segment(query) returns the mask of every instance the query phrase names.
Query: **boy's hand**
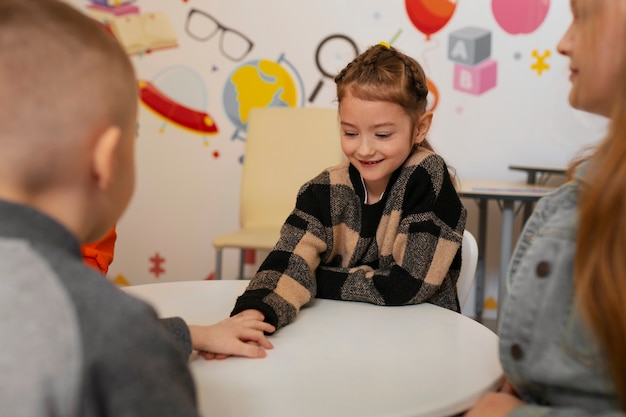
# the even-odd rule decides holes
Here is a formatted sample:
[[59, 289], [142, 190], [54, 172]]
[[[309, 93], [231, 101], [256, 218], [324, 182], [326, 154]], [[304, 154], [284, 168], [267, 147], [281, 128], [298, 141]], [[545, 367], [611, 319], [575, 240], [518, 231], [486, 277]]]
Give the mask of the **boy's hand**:
[[276, 330], [273, 325], [263, 322], [263, 314], [255, 310], [247, 310], [214, 324], [206, 326], [189, 326], [193, 350], [198, 350], [200, 355], [207, 359], [223, 359], [229, 356], [239, 356], [255, 358], [261, 358], [266, 356], [266, 349], [272, 349], [273, 345], [266, 338], [264, 332], [272, 333]]

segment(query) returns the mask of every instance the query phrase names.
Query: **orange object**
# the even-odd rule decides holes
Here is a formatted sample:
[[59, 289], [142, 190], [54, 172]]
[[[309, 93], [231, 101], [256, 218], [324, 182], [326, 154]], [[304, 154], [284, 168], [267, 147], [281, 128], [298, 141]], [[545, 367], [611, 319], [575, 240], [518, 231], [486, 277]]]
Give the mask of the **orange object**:
[[432, 101], [433, 102], [429, 103], [429, 108], [426, 110], [433, 111], [434, 111], [437, 106], [439, 99], [439, 93], [437, 88], [435, 84], [428, 78], [426, 80], [428, 89], [430, 94], [432, 94]]
[[114, 249], [117, 235], [115, 225], [101, 240], [91, 243], [83, 245], [81, 249], [83, 258], [86, 264], [105, 274], [108, 272], [108, 266], [112, 263], [114, 256]]

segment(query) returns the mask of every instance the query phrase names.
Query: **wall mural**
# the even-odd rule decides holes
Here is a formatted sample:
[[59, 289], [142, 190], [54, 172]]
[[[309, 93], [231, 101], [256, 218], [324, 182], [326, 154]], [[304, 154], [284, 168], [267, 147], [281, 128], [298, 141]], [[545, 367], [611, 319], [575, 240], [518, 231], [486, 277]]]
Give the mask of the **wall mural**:
[[300, 76], [295, 68], [286, 58], [284, 54], [280, 54], [276, 60], [264, 59], [255, 59], [240, 65], [228, 76], [223, 92], [223, 104], [229, 119], [236, 129], [231, 138], [235, 140], [245, 140], [245, 133], [247, 129], [247, 123], [250, 109], [256, 107], [295, 107], [304, 105], [304, 87]]
[[456, 9], [457, 4], [457, 0], [405, 0], [405, 4], [408, 16], [416, 29], [425, 34], [427, 40], [431, 40], [431, 35], [441, 30], [450, 20]]
[[201, 76], [192, 68], [179, 66], [173, 66], [162, 70], [149, 80], [140, 79], [138, 83], [139, 87], [139, 96], [142, 104], [156, 115], [164, 120], [160, 130], [161, 134], [169, 123], [178, 127], [203, 136], [205, 146], [208, 146], [207, 136], [216, 135], [219, 131], [217, 124], [208, 112], [208, 106], [207, 89]]
[[547, 16], [550, 6], [550, 0], [526, 0], [521, 2], [514, 0], [492, 0], [492, 11], [495, 18], [500, 27], [508, 33], [513, 35], [522, 34], [529, 34], [537, 30]]
[[[138, 145], [138, 186], [133, 202], [119, 224], [115, 258], [109, 278], [121, 284], [171, 280], [212, 279], [214, 266], [213, 236], [235, 228], [238, 221], [238, 189], [250, 108], [262, 106], [307, 106], [334, 107], [334, 75], [366, 47], [384, 40], [418, 59], [428, 75], [429, 106], [436, 114], [432, 135], [434, 146], [451, 162], [461, 177], [482, 176], [505, 178], [512, 175], [505, 165], [520, 156], [541, 164], [561, 165], [574, 152], [551, 125], [574, 126], [560, 135], [581, 136], [579, 115], [571, 124], [564, 91], [568, 86], [553, 74], [556, 42], [569, 21], [568, 5], [542, 0], [409, 0], [394, 3], [380, 0], [299, 2], [284, 0], [222, 2], [213, 0], [66, 0], [106, 26], [128, 53], [136, 69], [141, 106]], [[553, 111], [562, 123], [528, 125], [522, 134], [513, 129], [526, 115], [535, 111]], [[246, 254], [247, 271], [251, 275], [264, 255]], [[508, 113], [502, 103], [510, 94], [517, 94], [517, 109]], [[225, 275], [236, 273], [238, 256], [226, 261]], [[495, 291], [487, 288], [486, 308], [496, 308]], [[497, 260], [493, 260], [487, 275], [498, 274]], [[551, 101], [539, 98], [551, 91]], [[486, 159], [484, 149], [489, 149], [493, 156]], [[543, 154], [537, 151], [537, 143], [542, 143]]]

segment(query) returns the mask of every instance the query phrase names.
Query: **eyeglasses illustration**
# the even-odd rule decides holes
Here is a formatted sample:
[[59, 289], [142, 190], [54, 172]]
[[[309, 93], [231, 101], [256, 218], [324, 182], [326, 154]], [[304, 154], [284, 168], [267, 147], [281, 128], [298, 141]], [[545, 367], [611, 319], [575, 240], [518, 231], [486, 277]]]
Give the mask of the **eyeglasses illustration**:
[[250, 39], [240, 32], [236, 30], [223, 25], [212, 16], [200, 10], [194, 8], [190, 10], [186, 20], [185, 29], [186, 33], [191, 37], [200, 41], [207, 41], [214, 37], [219, 31], [221, 33], [219, 46], [222, 54], [226, 57], [233, 61], [239, 61], [249, 54], [255, 44]]

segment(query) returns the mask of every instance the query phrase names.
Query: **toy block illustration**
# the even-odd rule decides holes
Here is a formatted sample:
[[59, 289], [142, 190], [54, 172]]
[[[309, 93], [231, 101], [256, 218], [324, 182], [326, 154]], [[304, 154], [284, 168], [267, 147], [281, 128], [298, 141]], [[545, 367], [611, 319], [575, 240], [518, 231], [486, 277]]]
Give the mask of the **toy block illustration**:
[[487, 59], [474, 66], [468, 66], [459, 64], [455, 64], [454, 69], [454, 78], [453, 87], [457, 90], [472, 94], [479, 95], [496, 86], [497, 80], [497, 61], [491, 59]]
[[485, 29], [474, 27], [466, 27], [450, 33], [448, 47], [448, 58], [457, 63], [465, 65], [475, 65], [491, 56], [491, 32]]

